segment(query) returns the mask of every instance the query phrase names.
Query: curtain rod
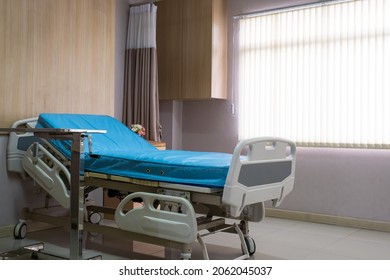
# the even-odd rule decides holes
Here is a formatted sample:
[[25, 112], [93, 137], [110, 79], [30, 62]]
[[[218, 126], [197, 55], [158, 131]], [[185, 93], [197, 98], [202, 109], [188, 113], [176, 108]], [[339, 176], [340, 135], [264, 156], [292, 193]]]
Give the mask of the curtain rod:
[[133, 4], [129, 4], [130, 7], [134, 7], [143, 5], [148, 4], [155, 4], [153, 3], [158, 2], [162, 0], [152, 0], [150, 1], [146, 1]]

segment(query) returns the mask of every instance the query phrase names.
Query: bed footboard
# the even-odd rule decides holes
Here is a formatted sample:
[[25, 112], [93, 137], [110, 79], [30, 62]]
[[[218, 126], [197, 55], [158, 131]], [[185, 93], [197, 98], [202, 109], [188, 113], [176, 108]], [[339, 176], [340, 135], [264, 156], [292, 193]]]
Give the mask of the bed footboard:
[[222, 201], [230, 206], [230, 215], [237, 218], [241, 213], [245, 206], [254, 204], [259, 202], [272, 201], [274, 206], [278, 206], [288, 193], [292, 192], [295, 176], [295, 159], [296, 147], [294, 143], [288, 140], [280, 138], [257, 138], [241, 141], [234, 150], [232, 161], [228, 174], [222, 198]]
[[[184, 198], [173, 196], [156, 194], [141, 192], [136, 192], [125, 197], [118, 206], [115, 213], [115, 221], [120, 229], [158, 238], [189, 244], [193, 243], [197, 237], [197, 225], [195, 212], [190, 202]], [[171, 202], [180, 204], [184, 210], [183, 213], [173, 212], [157, 209], [156, 202], [162, 203], [165, 202]], [[124, 209], [127, 203], [135, 198], [141, 198], [143, 202], [143, 206], [126, 211]]]

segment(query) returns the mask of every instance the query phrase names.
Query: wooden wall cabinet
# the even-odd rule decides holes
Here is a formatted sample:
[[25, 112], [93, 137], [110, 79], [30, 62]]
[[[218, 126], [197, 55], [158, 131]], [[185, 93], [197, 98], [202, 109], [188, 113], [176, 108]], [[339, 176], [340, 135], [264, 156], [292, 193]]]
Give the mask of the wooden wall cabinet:
[[216, 98], [225, 100], [227, 96], [227, 5], [226, 0], [164, 0], [158, 2], [157, 21], [157, 42], [159, 89], [160, 100], [195, 100]]

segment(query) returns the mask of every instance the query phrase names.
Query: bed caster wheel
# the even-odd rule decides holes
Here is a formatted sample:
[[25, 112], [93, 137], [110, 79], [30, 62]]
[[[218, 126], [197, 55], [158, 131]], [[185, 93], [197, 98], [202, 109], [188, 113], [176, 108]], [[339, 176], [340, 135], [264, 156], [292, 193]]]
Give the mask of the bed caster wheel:
[[[245, 236], [244, 238], [246, 247], [247, 247], [249, 255], [252, 256], [256, 251], [256, 245], [254, 239], [248, 236]], [[244, 254], [245, 252], [245, 250], [241, 250], [243, 251]]]
[[93, 213], [90, 213], [88, 217], [88, 221], [93, 224], [99, 224], [102, 219], [102, 217], [100, 213], [96, 212], [91, 212]]
[[181, 259], [184, 260], [191, 260], [191, 253], [181, 253]]
[[24, 222], [20, 222], [15, 225], [13, 234], [15, 239], [24, 239], [27, 233], [27, 224]]
[[38, 260], [39, 259], [38, 252], [32, 252], [31, 257], [31, 259], [36, 260]]

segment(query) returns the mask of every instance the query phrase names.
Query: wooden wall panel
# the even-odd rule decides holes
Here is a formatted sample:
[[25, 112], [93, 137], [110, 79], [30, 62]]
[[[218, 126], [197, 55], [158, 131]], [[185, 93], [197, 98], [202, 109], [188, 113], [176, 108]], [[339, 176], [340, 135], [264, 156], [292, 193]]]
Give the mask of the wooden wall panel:
[[114, 115], [114, 68], [115, 0], [0, 0], [0, 126], [6, 126], [18, 119], [35, 116], [42, 112], [102, 113], [103, 114]]

